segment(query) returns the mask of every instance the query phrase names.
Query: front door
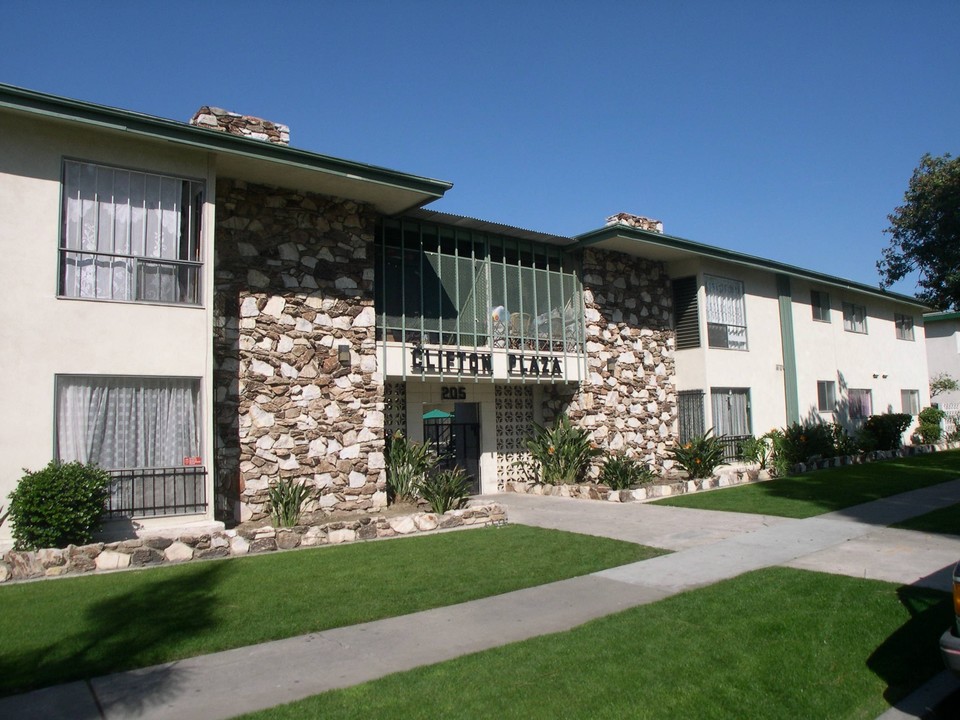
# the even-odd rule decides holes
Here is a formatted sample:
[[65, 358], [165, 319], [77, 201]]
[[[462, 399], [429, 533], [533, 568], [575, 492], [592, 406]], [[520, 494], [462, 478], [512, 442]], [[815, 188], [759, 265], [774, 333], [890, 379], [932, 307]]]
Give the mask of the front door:
[[438, 470], [462, 468], [467, 477], [470, 494], [479, 494], [481, 489], [479, 463], [480, 455], [480, 438], [479, 405], [475, 403], [455, 403], [453, 413], [437, 409], [424, 413], [424, 442], [433, 448], [439, 460], [437, 466]]

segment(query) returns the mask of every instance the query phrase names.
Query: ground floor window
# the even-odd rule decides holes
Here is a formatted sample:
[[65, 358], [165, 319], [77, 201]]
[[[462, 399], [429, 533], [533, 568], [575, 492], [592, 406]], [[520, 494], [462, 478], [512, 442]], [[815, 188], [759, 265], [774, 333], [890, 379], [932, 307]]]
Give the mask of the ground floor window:
[[201, 449], [201, 427], [200, 380], [195, 378], [159, 378], [114, 376], [61, 375], [56, 380], [56, 442], [58, 459], [65, 462], [76, 461], [95, 464], [109, 471], [116, 479], [111, 494], [109, 511], [113, 514], [153, 515], [198, 512], [205, 508], [204, 477]]
[[682, 391], [678, 393], [678, 411], [679, 441], [681, 445], [701, 436], [705, 433], [704, 420], [704, 393], [701, 389], [691, 391]]
[[872, 414], [872, 391], [869, 389], [862, 389], [850, 388], [848, 392], [849, 415], [851, 419], [860, 419], [868, 417]]
[[901, 395], [902, 413], [913, 415], [917, 415], [919, 412], [919, 390], [914, 390], [906, 389], [901, 391]]
[[711, 388], [711, 403], [714, 435], [721, 439], [725, 446], [724, 460], [729, 461], [735, 460], [740, 454], [739, 444], [745, 439], [751, 437], [749, 388]]
[[833, 381], [817, 381], [818, 407], [818, 412], [829, 413], [834, 411], [836, 400], [836, 383]]

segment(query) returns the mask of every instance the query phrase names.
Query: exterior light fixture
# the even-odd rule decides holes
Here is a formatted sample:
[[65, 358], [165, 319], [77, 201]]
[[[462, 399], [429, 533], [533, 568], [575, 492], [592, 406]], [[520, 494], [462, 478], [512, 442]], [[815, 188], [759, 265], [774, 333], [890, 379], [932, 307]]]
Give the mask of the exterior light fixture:
[[880, 377], [880, 373], [878, 372], [874, 372], [872, 376], [874, 378], [878, 378]]
[[344, 366], [350, 366], [351, 358], [350, 346], [346, 344], [340, 344], [337, 349], [337, 355], [339, 363]]

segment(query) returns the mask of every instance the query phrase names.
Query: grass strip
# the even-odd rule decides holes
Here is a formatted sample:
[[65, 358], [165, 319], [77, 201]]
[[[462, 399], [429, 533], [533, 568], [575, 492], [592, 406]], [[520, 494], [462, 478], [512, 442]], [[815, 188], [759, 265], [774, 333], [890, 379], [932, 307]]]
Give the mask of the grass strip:
[[0, 694], [10, 694], [35, 688], [326, 629], [360, 623], [494, 595], [580, 575], [662, 554], [661, 550], [604, 538], [516, 525], [298, 551], [0, 587]]
[[960, 535], [960, 504], [956, 504], [921, 515], [893, 525], [891, 527], [939, 534]]
[[955, 479], [960, 478], [960, 449], [893, 460], [821, 470], [811, 473], [707, 492], [685, 495], [657, 500], [656, 504], [712, 510], [763, 514], [794, 518], [805, 518], [845, 508]]
[[645, 719], [812, 718], [872, 719], [941, 669], [937, 639], [952, 617], [949, 599], [945, 593], [880, 582], [774, 567], [591, 622], [568, 632], [541, 637], [384, 678], [242, 717], [248, 720], [280, 720], [310, 717], [329, 719], [472, 717], [523, 718]]

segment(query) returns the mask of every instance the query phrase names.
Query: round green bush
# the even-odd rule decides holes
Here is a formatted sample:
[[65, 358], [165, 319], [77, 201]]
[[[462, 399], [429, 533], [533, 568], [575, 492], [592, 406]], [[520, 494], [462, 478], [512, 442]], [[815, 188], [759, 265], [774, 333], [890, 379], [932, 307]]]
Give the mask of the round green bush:
[[45, 548], [61, 548], [71, 544], [81, 545], [91, 542], [93, 533], [100, 529], [105, 503], [111, 478], [105, 471], [95, 466], [75, 462], [62, 464], [53, 461], [40, 471], [27, 471], [10, 496], [9, 516], [13, 524], [12, 533], [17, 551]]

